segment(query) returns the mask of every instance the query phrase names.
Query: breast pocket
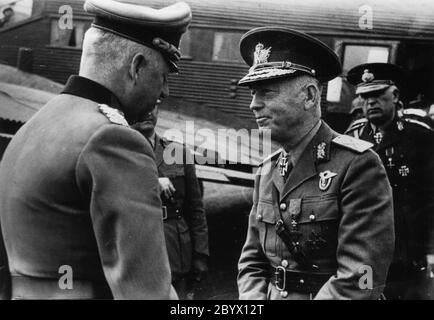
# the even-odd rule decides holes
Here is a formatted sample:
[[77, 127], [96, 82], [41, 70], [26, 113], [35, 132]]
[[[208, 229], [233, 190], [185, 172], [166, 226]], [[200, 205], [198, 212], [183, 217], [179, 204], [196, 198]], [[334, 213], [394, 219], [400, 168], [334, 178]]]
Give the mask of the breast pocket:
[[328, 257], [335, 254], [337, 246], [338, 232], [340, 217], [339, 211], [338, 198], [336, 194], [329, 194], [324, 196], [308, 197], [304, 198], [302, 201], [301, 215], [299, 221], [300, 230], [303, 235], [302, 244], [307, 253], [314, 257]]
[[258, 202], [257, 212], [258, 228], [261, 245], [266, 255], [271, 256], [276, 256], [277, 252], [277, 235], [275, 229], [276, 220], [275, 211], [276, 209], [271, 202]]

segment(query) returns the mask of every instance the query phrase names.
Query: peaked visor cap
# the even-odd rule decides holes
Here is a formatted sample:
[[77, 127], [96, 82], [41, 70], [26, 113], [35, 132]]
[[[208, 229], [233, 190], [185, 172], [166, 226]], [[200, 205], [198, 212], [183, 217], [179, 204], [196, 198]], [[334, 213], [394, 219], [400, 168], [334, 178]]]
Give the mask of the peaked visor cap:
[[146, 0], [130, 0], [126, 1], [120, 0], [87, 0], [84, 5], [84, 11], [96, 15], [92, 26], [115, 34], [159, 51], [166, 60], [171, 68], [171, 72], [178, 72], [178, 63], [181, 57], [181, 53], [179, 50], [179, 45], [182, 34], [185, 33], [192, 18], [191, 8], [184, 2], [178, 2], [172, 5], [160, 9], [156, 9], [146, 6]]
[[356, 94], [361, 94], [384, 90], [388, 88], [392, 85], [400, 86], [404, 72], [402, 68], [396, 65], [389, 63], [365, 63], [357, 66], [348, 71], [347, 80], [352, 84], [356, 86]]
[[270, 26], [252, 29], [242, 36], [240, 43], [240, 53], [244, 60], [250, 67], [249, 73], [239, 81], [239, 85], [249, 85], [250, 83], [278, 78], [296, 76], [307, 74], [317, 78], [320, 82], [324, 82], [333, 79], [341, 74], [341, 65], [338, 57], [333, 50], [319, 40], [304, 33], [291, 29], [283, 27]]

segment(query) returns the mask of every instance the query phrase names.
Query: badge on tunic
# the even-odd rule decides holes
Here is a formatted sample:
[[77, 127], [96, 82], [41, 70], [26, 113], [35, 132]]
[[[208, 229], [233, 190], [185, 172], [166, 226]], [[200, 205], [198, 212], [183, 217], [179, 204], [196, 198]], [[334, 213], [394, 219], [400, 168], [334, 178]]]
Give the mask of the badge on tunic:
[[325, 151], [326, 145], [326, 144], [327, 143], [324, 142], [320, 143], [317, 147], [317, 159], [324, 159], [326, 155]]
[[288, 160], [289, 156], [290, 155], [286, 154], [282, 156], [281, 157], [279, 161], [280, 176], [285, 177], [288, 171], [289, 159]]
[[403, 177], [404, 177], [408, 176], [410, 171], [408, 167], [406, 165], [402, 165], [398, 170], [399, 174]]
[[98, 104], [100, 112], [104, 114], [109, 120], [112, 123], [124, 126], [129, 127], [129, 125], [124, 116], [122, 112], [117, 109], [107, 106], [109, 105], [103, 104]]
[[328, 170], [320, 173], [319, 174], [320, 179], [319, 182], [319, 189], [323, 191], [326, 191], [329, 187], [331, 183], [333, 177], [337, 176], [337, 173], [332, 172]]
[[397, 127], [399, 131], [402, 131], [404, 128], [404, 126], [402, 122], [400, 121], [397, 122]]
[[385, 151], [385, 156], [388, 157], [388, 164], [385, 166], [389, 166], [387, 167], [391, 168], [395, 166], [394, 162], [393, 164], [393, 160], [392, 156], [394, 155], [394, 150], [393, 146], [388, 148]]
[[375, 133], [374, 136], [375, 142], [378, 144], [380, 144], [383, 138], [383, 133], [379, 131]]

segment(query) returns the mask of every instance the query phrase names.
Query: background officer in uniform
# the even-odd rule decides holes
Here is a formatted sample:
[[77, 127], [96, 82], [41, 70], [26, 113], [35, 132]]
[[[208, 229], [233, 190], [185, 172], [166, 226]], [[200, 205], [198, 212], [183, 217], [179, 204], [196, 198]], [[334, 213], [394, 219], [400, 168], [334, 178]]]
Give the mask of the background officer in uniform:
[[352, 84], [357, 86], [356, 93], [364, 100], [364, 113], [366, 118], [362, 121], [354, 124], [348, 129], [347, 134], [372, 142], [386, 169], [393, 190], [396, 246], [393, 260], [388, 277], [388, 285], [385, 291], [386, 298], [395, 299], [417, 299], [434, 298], [429, 288], [433, 280], [429, 278], [427, 258], [434, 264], [433, 220], [434, 212], [434, 183], [433, 174], [434, 166], [433, 149], [434, 143], [433, 132], [427, 124], [410, 118], [398, 116], [399, 102], [399, 91], [397, 86], [402, 82], [403, 73], [401, 68], [393, 64], [381, 63], [371, 63], [357, 66], [348, 72], [348, 79]]
[[250, 107], [261, 129], [270, 129], [272, 138], [280, 144], [282, 149], [264, 160], [256, 176], [253, 205], [250, 215], [247, 238], [240, 257], [238, 281], [240, 299], [378, 299], [383, 289], [394, 243], [392, 201], [391, 189], [384, 169], [379, 158], [370, 148], [372, 144], [336, 133], [320, 119], [321, 82], [332, 79], [341, 73], [341, 65], [335, 53], [320, 41], [303, 33], [280, 27], [263, 27], [251, 30], [242, 37], [240, 47], [242, 56], [251, 68], [246, 76], [240, 80], [240, 84], [249, 86], [253, 95]]
[[[157, 170], [151, 145], [137, 132], [128, 125], [143, 120], [154, 106], [157, 99], [168, 95], [167, 75], [171, 71], [176, 71], [180, 54], [177, 48], [182, 34], [191, 20], [191, 9], [184, 2], [158, 10], [139, 5], [106, 0], [90, 0], [85, 3], [85, 10], [97, 16], [85, 36], [79, 76], [72, 76], [61, 94], [49, 102], [28, 122], [19, 130], [7, 148], [0, 166], [0, 219], [12, 280], [12, 298], [105, 299], [159, 299], [176, 298], [171, 283], [169, 263], [165, 246]], [[66, 274], [69, 280], [63, 283], [61, 277]]]
[[[208, 271], [207, 265], [209, 256], [208, 239], [208, 230], [205, 212], [198, 180], [196, 176], [195, 168], [190, 151], [181, 143], [169, 141], [155, 133], [155, 128], [158, 117], [158, 106], [157, 104], [144, 121], [135, 124], [134, 128], [143, 134], [150, 142], [154, 149], [158, 171], [163, 209], [163, 215], [166, 244], [172, 273], [172, 283], [181, 299], [194, 299], [194, 287], [196, 283], [201, 281]], [[180, 152], [183, 156], [183, 163], [166, 163], [164, 156], [165, 149], [171, 152]], [[186, 161], [188, 156], [190, 161]]]

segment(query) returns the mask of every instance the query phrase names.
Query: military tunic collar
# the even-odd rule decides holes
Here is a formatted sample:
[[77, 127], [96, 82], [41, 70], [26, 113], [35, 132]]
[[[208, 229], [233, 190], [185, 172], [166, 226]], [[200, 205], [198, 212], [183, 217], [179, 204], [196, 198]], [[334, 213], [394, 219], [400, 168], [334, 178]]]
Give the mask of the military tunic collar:
[[91, 100], [99, 104], [105, 104], [113, 108], [121, 110], [121, 105], [117, 97], [108, 89], [102, 85], [94, 81], [84, 77], [73, 75], [68, 80], [61, 94], [68, 94], [80, 97]]
[[317, 122], [317, 123], [302, 139], [290, 152], [291, 154], [291, 160], [294, 167], [296, 165], [303, 153], [306, 148], [318, 131], [321, 125], [321, 120]]

